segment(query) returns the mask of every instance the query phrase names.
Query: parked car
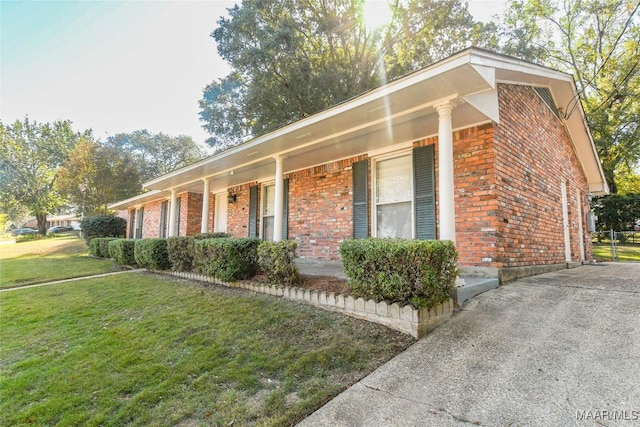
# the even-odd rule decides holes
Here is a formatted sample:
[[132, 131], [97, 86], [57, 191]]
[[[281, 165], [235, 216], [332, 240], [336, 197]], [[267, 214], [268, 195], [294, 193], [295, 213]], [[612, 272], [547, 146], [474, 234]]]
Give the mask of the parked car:
[[74, 229], [70, 226], [55, 226], [53, 227], [52, 227], [47, 230], [47, 234], [52, 233], [61, 233], [71, 231]]
[[11, 233], [15, 236], [22, 235], [33, 234], [37, 233], [37, 230], [30, 228], [19, 228], [11, 231]]

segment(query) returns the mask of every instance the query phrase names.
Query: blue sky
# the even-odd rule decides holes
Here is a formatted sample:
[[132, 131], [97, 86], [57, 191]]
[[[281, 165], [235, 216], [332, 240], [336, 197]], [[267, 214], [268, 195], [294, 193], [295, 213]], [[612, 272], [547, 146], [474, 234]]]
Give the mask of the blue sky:
[[[207, 136], [198, 119], [198, 101], [206, 84], [229, 73], [228, 65], [218, 57], [214, 40], [210, 36], [218, 20], [234, 2], [225, 0], [211, 1], [176, 0], [172, 1], [2, 1], [0, 5], [0, 118], [5, 125], [26, 116], [41, 123], [68, 118], [77, 130], [92, 128], [96, 138], [104, 139], [108, 135], [142, 129], [174, 135], [183, 134], [191, 136], [198, 142], [204, 142]], [[499, 12], [502, 1], [475, 0], [469, 8], [478, 19], [488, 19], [489, 15]]]

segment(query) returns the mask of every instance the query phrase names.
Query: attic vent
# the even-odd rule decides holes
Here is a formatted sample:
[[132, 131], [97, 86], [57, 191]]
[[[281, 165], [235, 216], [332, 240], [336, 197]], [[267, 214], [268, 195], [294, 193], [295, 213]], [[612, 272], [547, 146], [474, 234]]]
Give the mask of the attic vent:
[[557, 108], [553, 100], [553, 98], [549, 89], [547, 88], [538, 87], [534, 87], [534, 89], [541, 98], [547, 105], [555, 115], [559, 117], [559, 113]]

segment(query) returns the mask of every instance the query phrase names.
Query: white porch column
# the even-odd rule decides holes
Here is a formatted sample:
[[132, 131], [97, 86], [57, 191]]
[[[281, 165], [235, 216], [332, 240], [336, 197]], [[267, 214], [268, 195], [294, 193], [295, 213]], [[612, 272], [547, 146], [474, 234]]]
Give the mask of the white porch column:
[[275, 178], [275, 189], [274, 212], [274, 223], [273, 240], [277, 242], [282, 240], [282, 230], [283, 208], [284, 195], [283, 194], [284, 185], [283, 172], [283, 162], [284, 158], [281, 156], [275, 156], [276, 165]]
[[176, 236], [176, 226], [175, 222], [177, 217], [177, 195], [176, 190], [172, 189], [171, 192], [169, 212], [169, 219], [168, 236], [171, 237]]
[[454, 189], [454, 173], [453, 152], [452, 129], [452, 120], [451, 115], [453, 107], [452, 103], [445, 103], [435, 107], [439, 116], [438, 143], [439, 173], [438, 171], [439, 193], [439, 227], [441, 240], [450, 240], [455, 243], [456, 238], [455, 233], [455, 212]]
[[201, 233], [205, 233], [208, 231], [209, 219], [209, 213], [210, 191], [210, 183], [208, 179], [203, 179], [204, 186], [203, 191], [203, 204], [202, 208], [201, 229]]

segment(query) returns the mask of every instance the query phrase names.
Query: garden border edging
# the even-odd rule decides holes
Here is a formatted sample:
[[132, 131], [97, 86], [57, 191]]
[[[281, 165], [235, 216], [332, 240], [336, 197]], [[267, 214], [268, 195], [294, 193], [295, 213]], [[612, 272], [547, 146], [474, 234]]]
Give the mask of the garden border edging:
[[291, 286], [270, 285], [241, 282], [224, 282], [212, 277], [196, 273], [169, 271], [147, 270], [151, 272], [170, 275], [186, 279], [217, 284], [228, 287], [246, 289], [258, 293], [280, 297], [309, 304], [325, 309], [342, 313], [349, 316], [380, 324], [419, 339], [437, 326], [450, 318], [454, 310], [454, 303], [451, 299], [430, 309], [416, 309], [409, 305], [401, 306], [396, 303], [389, 304], [385, 301], [377, 302], [371, 299], [367, 300], [330, 292], [312, 290]]

